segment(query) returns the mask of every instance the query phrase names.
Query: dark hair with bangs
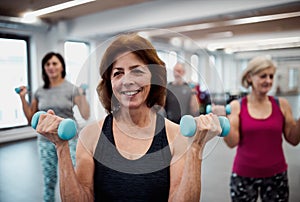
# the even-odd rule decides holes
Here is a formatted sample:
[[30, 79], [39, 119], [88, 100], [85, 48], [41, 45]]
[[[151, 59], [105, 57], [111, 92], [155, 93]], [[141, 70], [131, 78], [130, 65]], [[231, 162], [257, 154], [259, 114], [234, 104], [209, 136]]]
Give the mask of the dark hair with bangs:
[[97, 91], [99, 99], [101, 102], [107, 113], [112, 113], [113, 110], [118, 106], [118, 102], [114, 96], [112, 91], [111, 80], [110, 78], [112, 70], [113, 65], [116, 59], [119, 55], [123, 53], [130, 52], [134, 54], [140, 58], [148, 67], [151, 73], [151, 88], [148, 96], [146, 101], [149, 108], [153, 107], [155, 105], [164, 106], [165, 102], [166, 90], [166, 70], [165, 63], [159, 58], [155, 49], [149, 41], [142, 37], [137, 34], [132, 33], [130, 34], [124, 34], [117, 37], [110, 45], [107, 49], [103, 56], [102, 61], [100, 65], [100, 75], [102, 79], [99, 83], [97, 87]]
[[65, 78], [66, 74], [66, 67], [64, 59], [62, 55], [58, 53], [52, 52], [47, 53], [43, 58], [42, 61], [42, 76], [44, 83], [43, 88], [48, 89], [50, 86], [50, 81], [48, 75], [46, 74], [45, 65], [53, 56], [57, 57], [60, 62], [61, 62], [63, 69], [62, 74], [62, 78]]

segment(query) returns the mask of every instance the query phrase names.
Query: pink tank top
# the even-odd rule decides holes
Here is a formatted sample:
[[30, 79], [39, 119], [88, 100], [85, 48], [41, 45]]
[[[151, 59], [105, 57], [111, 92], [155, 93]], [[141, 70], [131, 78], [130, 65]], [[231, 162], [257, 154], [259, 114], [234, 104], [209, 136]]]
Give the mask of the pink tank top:
[[272, 113], [267, 119], [256, 119], [251, 117], [248, 111], [247, 104], [247, 98], [245, 97], [241, 100], [240, 123], [240, 139], [236, 153], [233, 166], [233, 172], [234, 172], [241, 176], [257, 178], [266, 177], [270, 177], [276, 174], [281, 173], [287, 170], [287, 164], [284, 155], [282, 145], [282, 134], [284, 123], [284, 117], [277, 102], [273, 97], [269, 96], [269, 99], [272, 104]]

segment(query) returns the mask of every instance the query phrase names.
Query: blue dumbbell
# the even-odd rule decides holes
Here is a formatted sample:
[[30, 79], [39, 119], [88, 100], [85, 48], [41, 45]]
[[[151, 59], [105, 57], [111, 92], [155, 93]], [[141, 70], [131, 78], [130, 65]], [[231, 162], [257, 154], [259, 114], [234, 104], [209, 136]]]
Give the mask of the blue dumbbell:
[[84, 84], [84, 83], [80, 85], [80, 89], [81, 88], [84, 90], [88, 89], [88, 84]]
[[[226, 115], [232, 114], [231, 113], [231, 107], [228, 103], [225, 107], [225, 109]], [[207, 114], [212, 112], [212, 106], [211, 105], [207, 105], [206, 108], [206, 112]]]
[[[185, 115], [181, 118], [180, 123], [180, 130], [183, 136], [190, 137], [194, 135], [197, 129], [196, 122], [192, 116], [190, 115]], [[230, 125], [229, 121], [226, 117], [222, 116], [217, 117], [219, 118], [220, 125], [222, 129], [222, 131], [220, 135], [218, 136], [223, 137], [227, 136], [230, 130]]]
[[[61, 139], [65, 140], [69, 140], [71, 139], [76, 135], [77, 131], [77, 127], [75, 121], [69, 118], [65, 119], [63, 119], [60, 123], [58, 129], [58, 135]], [[40, 115], [47, 113], [44, 111], [39, 111], [34, 114], [31, 121], [31, 126], [35, 129], [36, 129], [39, 119]]]
[[[15, 90], [15, 91], [18, 95], [21, 91], [21, 88], [20, 87], [16, 87]], [[29, 90], [28, 86], [27, 89], [28, 90]]]
[[86, 95], [86, 91], [88, 88], [88, 84], [81, 84], [80, 87], [83, 91], [83, 95]]

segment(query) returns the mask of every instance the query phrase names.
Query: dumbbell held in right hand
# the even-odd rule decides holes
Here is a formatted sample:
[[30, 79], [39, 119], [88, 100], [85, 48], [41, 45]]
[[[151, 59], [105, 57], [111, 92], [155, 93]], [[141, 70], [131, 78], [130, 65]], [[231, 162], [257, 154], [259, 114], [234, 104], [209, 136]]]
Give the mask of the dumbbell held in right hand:
[[[227, 115], [231, 114], [231, 108], [230, 104], [228, 104], [225, 106], [225, 110], [226, 114]], [[206, 108], [206, 112], [207, 114], [212, 112], [212, 106], [211, 105], [207, 105]]]
[[84, 83], [80, 85], [81, 90], [82, 88], [83, 94], [84, 95], [86, 95], [86, 92], [88, 88], [88, 84], [87, 84]]
[[[194, 118], [190, 115], [185, 115], [181, 118], [180, 123], [180, 128], [181, 134], [187, 137], [195, 136], [193, 135], [195, 134], [197, 127], [196, 122]], [[221, 134], [219, 134], [220, 137], [224, 137], [228, 135], [230, 130], [230, 125], [229, 121], [226, 117], [222, 116], [220, 116], [218, 117], [222, 130]]]
[[[58, 129], [58, 136], [63, 140], [69, 140], [73, 138], [76, 135], [77, 131], [77, 127], [75, 121], [69, 118], [65, 119], [63, 119], [60, 123]], [[36, 128], [41, 114], [45, 114], [47, 112], [43, 111], [39, 111], [34, 114], [31, 121], [31, 125], [35, 130]]]

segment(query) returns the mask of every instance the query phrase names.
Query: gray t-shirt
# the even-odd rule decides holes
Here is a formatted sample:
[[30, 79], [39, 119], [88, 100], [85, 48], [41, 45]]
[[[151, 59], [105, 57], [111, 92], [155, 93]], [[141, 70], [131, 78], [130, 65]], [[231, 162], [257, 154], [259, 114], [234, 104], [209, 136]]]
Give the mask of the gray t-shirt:
[[61, 117], [64, 118], [70, 118], [74, 120], [75, 120], [74, 115], [73, 108], [75, 104], [74, 101], [74, 97], [79, 95], [79, 87], [78, 87], [66, 80], [61, 84], [61, 85], [47, 89], [42, 88], [44, 87], [39, 87], [35, 93], [34, 96], [35, 98], [38, 102], [38, 110], [41, 111], [47, 111], [51, 108], [55, 113], [56, 115]]
[[182, 116], [184, 115], [191, 114], [190, 109], [190, 104], [191, 100], [192, 92], [191, 88], [185, 83], [182, 85], [173, 85], [172, 83], [168, 83], [167, 88], [167, 93], [165, 106], [166, 116], [168, 119], [176, 123], [179, 123]]

